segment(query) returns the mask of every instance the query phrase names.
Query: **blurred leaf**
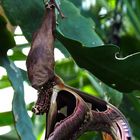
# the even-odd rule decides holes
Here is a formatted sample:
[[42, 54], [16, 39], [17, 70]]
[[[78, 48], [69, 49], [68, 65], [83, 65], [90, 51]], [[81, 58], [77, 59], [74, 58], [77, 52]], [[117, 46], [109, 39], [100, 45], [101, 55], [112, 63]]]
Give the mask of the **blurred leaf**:
[[42, 116], [35, 116], [34, 118], [34, 122], [33, 120], [34, 126], [35, 126], [33, 130], [37, 139], [38, 140], [40, 140], [44, 131], [45, 128], [46, 130], [45, 126], [46, 122], [46, 118], [45, 115], [40, 115]]
[[[78, 0], [74, 1], [76, 0], [68, 0], [72, 2], [73, 2], [76, 7], [80, 10], [80, 14], [85, 17], [90, 18], [92, 18], [95, 23], [94, 27], [95, 27], [94, 29], [99, 35], [102, 40], [104, 39], [105, 42], [107, 35], [107, 33], [105, 27], [105, 25], [110, 18], [112, 18], [113, 14], [114, 14], [113, 11], [115, 6], [114, 5], [116, 0], [113, 0], [108, 2], [104, 0], [92, 1]], [[104, 11], [105, 9], [106, 13], [102, 14], [101, 13], [102, 9]], [[88, 8], [85, 8], [86, 7]]]
[[7, 50], [15, 46], [16, 44], [15, 45], [15, 41], [13, 37], [13, 36], [9, 30], [8, 32], [7, 26], [7, 22], [5, 18], [1, 15], [0, 16], [0, 51], [4, 54], [6, 54]]
[[12, 137], [6, 136], [0, 136], [0, 140], [19, 140], [17, 139]]
[[102, 97], [101, 95], [102, 93], [96, 89], [98, 84], [99, 87], [101, 91], [102, 89], [103, 88], [99, 85], [100, 84], [96, 82], [97, 85], [96, 86], [94, 81], [93, 83], [93, 78], [91, 78], [91, 77], [86, 70], [83, 70], [78, 67], [72, 60], [73, 59], [64, 59], [61, 61], [57, 61], [55, 66], [55, 70], [56, 74], [60, 76], [64, 81], [67, 84], [71, 86], [79, 89], [93, 96], [99, 96], [102, 98], [103, 98], [103, 94]]
[[5, 88], [11, 86], [10, 82], [7, 76], [3, 76], [0, 80], [0, 89]]
[[0, 135], [0, 140], [19, 140], [19, 139], [13, 126], [11, 126], [11, 131], [3, 135]]
[[4, 126], [13, 124], [13, 119], [12, 112], [3, 112], [5, 113], [0, 113], [0, 126]]
[[124, 59], [118, 58], [116, 58], [117, 53], [119, 52], [119, 48], [115, 46], [111, 45], [107, 45], [96, 47], [91, 48], [83, 47], [81, 43], [78, 42], [67, 38], [62, 35], [57, 33], [57, 36], [61, 41], [66, 47], [69, 51], [79, 66], [88, 70], [105, 83], [114, 88], [120, 91], [129, 92], [133, 90], [140, 89], [140, 76], [139, 78], [140, 65], [139, 63], [140, 55], [139, 53], [134, 55], [132, 55]]
[[105, 91], [102, 86], [101, 83], [100, 79], [99, 81], [93, 74], [92, 76], [88, 74], [88, 77], [91, 82], [92, 85], [95, 89], [98, 94], [101, 98], [105, 98]]
[[[98, 18], [97, 16], [99, 16], [99, 12], [102, 7], [106, 8], [108, 10], [111, 8], [109, 7], [114, 8], [115, 1], [113, 0], [108, 2], [104, 0], [92, 1], [88, 3], [87, 4], [90, 4], [89, 10], [88, 8], [85, 9], [83, 5], [85, 4], [86, 5], [86, 2], [84, 0], [80, 1], [82, 0], [75, 0], [77, 1], [73, 0], [68, 0], [73, 3], [74, 3], [75, 6], [81, 10], [81, 14], [87, 17], [90, 17], [94, 19]], [[96, 15], [96, 17], [95, 17], [94, 16]]]
[[68, 51], [67, 50], [60, 41], [56, 39], [54, 46], [60, 50], [64, 55], [65, 57], [69, 57], [70, 55]]
[[[133, 25], [135, 28], [135, 32], [139, 34], [140, 34], [140, 27], [139, 22], [140, 24], [139, 15], [136, 14], [131, 4], [132, 3], [127, 0], [124, 0], [125, 4], [126, 4], [128, 16], [130, 20], [130, 23], [131, 21]], [[138, 6], [137, 4], [136, 6]]]
[[31, 49], [29, 48], [30, 44], [28, 43], [24, 43], [26, 44], [22, 44], [18, 45], [12, 49], [13, 53], [12, 55], [8, 56], [10, 59], [10, 60], [15, 61], [21, 61], [26, 60], [27, 56], [27, 54], [24, 54], [24, 50], [22, 49], [29, 49], [27, 48]]
[[133, 25], [130, 21], [128, 16], [126, 15], [127, 16], [123, 17], [123, 30], [125, 30], [124, 35], [124, 36], [127, 35], [131, 35], [134, 36], [132, 35], [136, 36], [137, 35], [135, 31], [135, 27]]
[[76, 88], [83, 89], [83, 86], [89, 85], [90, 83], [90, 81], [85, 73], [87, 72], [85, 71], [84, 71], [77, 66], [72, 60], [73, 59], [64, 59], [61, 61], [57, 61], [56, 63], [55, 70], [56, 74], [60, 76], [64, 81], [67, 84]]
[[10, 59], [14, 61], [16, 60], [20, 61], [21, 60], [26, 60], [26, 56], [27, 57], [24, 53], [23, 55], [23, 50], [24, 48], [28, 48], [29, 46], [28, 42], [27, 44], [18, 45], [14, 48], [12, 49], [13, 53], [11, 56], [9, 56]]
[[140, 40], [133, 36], [127, 35], [123, 36], [122, 36], [120, 40], [121, 56], [123, 56], [124, 57], [134, 53], [140, 52]]
[[110, 102], [111, 103], [116, 106], [119, 106], [122, 101], [123, 95], [122, 93], [108, 86], [101, 81], [99, 80], [94, 76], [92, 76], [88, 75], [89, 78], [92, 84], [92, 85], [95, 89], [100, 97], [105, 100]]
[[91, 95], [94, 96], [99, 96], [100, 93], [97, 93], [94, 87], [90, 84], [88, 85], [82, 85], [84, 86], [80, 89], [85, 92], [86, 92], [86, 93]]
[[87, 132], [85, 133], [79, 138], [77, 139], [80, 140], [102, 140], [101, 135], [100, 137], [99, 133], [91, 132]]
[[9, 56], [10, 59], [14, 61], [18, 60], [18, 61], [22, 60], [26, 60], [26, 57], [21, 51], [17, 50], [19, 51], [14, 51], [14, 54], [11, 56]]
[[5, 56], [6, 57], [1, 57], [1, 60], [4, 67], [6, 68], [8, 76], [11, 82], [15, 92], [14, 95], [13, 102], [13, 106], [12, 106], [15, 122], [16, 128], [21, 139], [25, 140], [29, 139], [30, 140], [35, 140], [35, 138], [32, 131], [32, 124], [30, 119], [27, 113], [24, 100], [24, 95], [23, 84], [23, 80], [19, 69], [15, 66], [13, 62], [11, 61]]
[[62, 20], [61, 16], [58, 20], [58, 25], [62, 33], [68, 37], [69, 38], [74, 39], [89, 47], [94, 46], [98, 46], [102, 44], [104, 44], [103, 43], [99, 37], [94, 30], [95, 25], [92, 19], [83, 17], [80, 13], [79, 9], [75, 7], [72, 3], [66, 0], [61, 0], [61, 5], [60, 5], [63, 12], [65, 16], [64, 20], [63, 18]]
[[[38, 27], [40, 23], [43, 16], [44, 8], [43, 1], [35, 0], [22, 0], [24, 1], [18, 0], [14, 1], [14, 2], [10, 0], [5, 0], [1, 2], [1, 3], [4, 9], [6, 14], [8, 17], [10, 21], [13, 25], [18, 25], [20, 26], [22, 30], [24, 35], [25, 35], [29, 42], [30, 40], [31, 42], [32, 34]], [[26, 7], [26, 11], [25, 9]]]
[[119, 106], [121, 104], [123, 97], [123, 93], [120, 92], [102, 83], [102, 88], [104, 89], [105, 93], [104, 97], [109, 99], [107, 100], [112, 104], [116, 106]]
[[67, 82], [73, 80], [77, 78], [76, 76], [79, 74], [80, 70], [79, 69], [73, 61], [69, 59], [63, 59], [63, 61], [60, 61], [56, 62], [55, 70], [58, 75], [59, 73], [59, 75], [63, 80]]

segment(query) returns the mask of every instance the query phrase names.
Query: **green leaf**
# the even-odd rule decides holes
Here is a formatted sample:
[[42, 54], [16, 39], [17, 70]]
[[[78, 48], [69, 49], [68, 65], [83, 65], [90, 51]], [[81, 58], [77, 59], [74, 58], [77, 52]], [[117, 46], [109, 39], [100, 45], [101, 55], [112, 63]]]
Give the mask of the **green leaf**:
[[29, 45], [27, 42], [26, 44], [18, 45], [14, 48], [12, 49], [13, 51], [13, 53], [10, 57], [9, 55], [10, 60], [14, 60], [12, 61], [18, 60], [18, 61], [22, 60], [26, 60], [26, 56], [27, 57], [24, 53], [23, 55], [23, 51], [22, 53], [23, 49], [29, 47]]
[[104, 43], [102, 41], [97, 34], [94, 29], [95, 25], [92, 19], [83, 17], [80, 13], [80, 10], [70, 2], [66, 0], [61, 0], [61, 6], [60, 4], [63, 14], [64, 12], [65, 18], [62, 19], [60, 16], [58, 19], [58, 26], [63, 34], [69, 38], [74, 39], [89, 47], [98, 46]]
[[15, 92], [14, 95], [13, 101], [13, 105], [12, 108], [15, 121], [15, 125], [19, 135], [22, 140], [35, 140], [35, 138], [32, 131], [32, 123], [27, 113], [27, 111], [25, 105], [24, 98], [23, 81], [20, 71], [14, 64], [12, 61], [11, 61], [5, 56], [6, 57], [1, 57], [1, 60], [4, 67], [6, 68], [9, 79], [10, 80]]
[[92, 73], [102, 81], [108, 85], [120, 91], [127, 92], [129, 92], [133, 90], [140, 89], [140, 75], [139, 77], [140, 66], [139, 61], [140, 57], [140, 53], [135, 54], [122, 59], [117, 57], [117, 53], [119, 53], [119, 48], [115, 46], [111, 45], [105, 45], [91, 48], [85, 47], [82, 46], [82, 44], [76, 41], [69, 39], [65, 37], [61, 34], [57, 32], [57, 36], [61, 42], [66, 47], [73, 57], [76, 62], [79, 66], [88, 70]]
[[[43, 17], [44, 9], [43, 1], [33, 0], [25, 0], [21, 2], [20, 0], [17, 0], [13, 2], [10, 0], [4, 0], [6, 1], [2, 1], [2, 5], [10, 21], [13, 25], [19, 25], [23, 32], [23, 33], [28, 41], [31, 42], [32, 38], [32, 34], [37, 30], [41, 22]], [[14, 49], [14, 55], [13, 55], [9, 57], [13, 60], [17, 60], [19, 57], [21, 61], [22, 60], [25, 59], [25, 55], [19, 51], [20, 47], [18, 47]], [[55, 43], [55, 47], [56, 47], [60, 50], [66, 55], [64, 56], [69, 56], [68, 52], [67, 51], [59, 41], [56, 41]], [[11, 8], [12, 6], [12, 10]], [[18, 10], [17, 8], [18, 6]], [[26, 7], [26, 11], [25, 9]]]
[[89, 74], [88, 73], [88, 77], [90, 81], [92, 86], [94, 87], [96, 91], [103, 100], [105, 97], [105, 92], [106, 92], [102, 86], [104, 84], [93, 75]]
[[45, 128], [46, 130], [45, 126], [46, 122], [46, 116], [44, 115], [40, 115], [42, 116], [35, 116], [34, 121], [33, 122], [36, 127], [33, 129], [36, 137], [38, 139], [36, 140], [40, 140], [44, 131]]
[[10, 59], [14, 61], [18, 60], [16, 61], [25, 60], [26, 60], [27, 56], [24, 55], [21, 50], [17, 50], [13, 52], [15, 53], [11, 56], [9, 56]]
[[33, 31], [34, 32], [35, 32], [39, 25], [41, 21], [43, 16], [44, 10], [43, 0], [42, 1], [36, 0], [22, 0], [24, 1], [18, 0], [14, 1], [14, 2], [10, 0], [5, 0], [1, 2], [4, 9], [10, 21], [13, 25], [18, 25], [20, 26], [22, 30], [24, 35], [25, 35], [29, 42], [30, 41], [31, 41]]
[[101, 135], [100, 137], [99, 133], [91, 132], [87, 132], [85, 133], [81, 136], [79, 136], [81, 137], [77, 139], [79, 140], [102, 140]]
[[8, 31], [7, 27], [7, 23], [5, 18], [1, 15], [0, 16], [0, 51], [4, 54], [6, 54], [7, 50], [15, 46], [16, 44], [15, 45], [15, 41], [13, 37], [13, 36], [10, 31]]
[[0, 135], [0, 140], [19, 140], [19, 139], [13, 126], [9, 126], [11, 127], [11, 131], [3, 135]]
[[[138, 15], [136, 14], [134, 9], [130, 2], [128, 0], [124, 0], [125, 3], [127, 7], [127, 10], [128, 16], [130, 20], [131, 23], [132, 21], [132, 23], [135, 28], [135, 32], [139, 34], [140, 34], [140, 27], [139, 23], [140, 23], [139, 17], [139, 13]], [[136, 6], [139, 6], [139, 4], [136, 4]], [[139, 7], [138, 8], [139, 10]]]
[[11, 85], [7, 76], [3, 76], [0, 80], [0, 89], [5, 88], [11, 86]]
[[[65, 0], [62, 0], [61, 3], [62, 8], [61, 6], [62, 11], [66, 17], [67, 18], [61, 19], [61, 16], [58, 21], [59, 26], [64, 34], [66, 34], [71, 38], [76, 38], [77, 40], [90, 47], [91, 46], [97, 46], [103, 44], [103, 43], [99, 37], [94, 30], [94, 21], [93, 23], [92, 19], [83, 17], [80, 13], [79, 9], [75, 7], [72, 3]], [[36, 31], [36, 30], [39, 26], [42, 20], [44, 9], [43, 1], [33, 0], [27, 1], [29, 0], [25, 0], [21, 2], [20, 0], [16, 0], [16, 2], [12, 2], [11, 0], [4, 0], [6, 1], [2, 1], [2, 6], [3, 6], [8, 17], [13, 25], [19, 25], [27, 39], [28, 39], [31, 43], [32, 33]], [[26, 6], [26, 11], [25, 9]], [[11, 8], [12, 6], [12, 10]], [[17, 8], [18, 6], [18, 10]]]
[[71, 82], [71, 81], [76, 79], [80, 73], [80, 68], [79, 70], [75, 63], [71, 60], [69, 59], [63, 59], [63, 61], [60, 61], [56, 62], [55, 70], [56, 74], [57, 74], [66, 82]]
[[68, 51], [67, 50], [60, 41], [56, 39], [54, 45], [54, 46], [60, 50], [64, 55], [65, 57], [69, 57], [70, 55]]
[[125, 57], [125, 56], [135, 53], [140, 52], [140, 39], [137, 38], [133, 36], [127, 35], [123, 36], [120, 38], [120, 45], [121, 53], [120, 51], [121, 55], [121, 56]]
[[11, 131], [3, 135], [0, 135], [0, 140], [19, 140], [19, 138], [16, 131], [15, 130], [14, 126], [12, 125], [8, 126], [11, 128]]
[[123, 97], [123, 93], [119, 92], [119, 91], [112, 88], [102, 83], [102, 88], [103, 88], [105, 92], [103, 93], [105, 94], [104, 97], [106, 98], [107, 97], [109, 102], [114, 105], [117, 106], [119, 106], [121, 104]]
[[0, 139], [3, 140], [16, 140], [18, 139], [7, 136], [0, 136]]
[[120, 105], [121, 101], [122, 103], [123, 94], [120, 92], [108, 86], [99, 80], [94, 76], [92, 75], [93, 76], [88, 75], [89, 78], [91, 82], [93, 87], [95, 87], [96, 90], [102, 99], [103, 99], [110, 102], [111, 103], [116, 106]]
[[5, 113], [0, 113], [0, 126], [4, 126], [13, 124], [13, 119], [12, 112], [3, 112]]
[[89, 79], [87, 75], [86, 74], [87, 72], [80, 69], [72, 60], [73, 59], [64, 59], [61, 61], [56, 61], [55, 70], [56, 74], [60, 76], [64, 81], [67, 84], [76, 88], [80, 88], [81, 89], [85, 86], [91, 84]]

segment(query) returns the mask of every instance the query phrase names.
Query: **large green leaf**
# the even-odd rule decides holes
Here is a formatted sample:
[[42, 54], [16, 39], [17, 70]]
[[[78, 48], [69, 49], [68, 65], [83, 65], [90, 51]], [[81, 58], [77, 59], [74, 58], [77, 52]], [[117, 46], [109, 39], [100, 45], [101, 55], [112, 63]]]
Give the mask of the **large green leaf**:
[[[64, 34], [68, 35], [68, 37], [77, 39], [77, 40], [90, 47], [91, 46], [97, 46], [103, 44], [103, 43], [94, 30], [94, 23], [90, 18], [86, 18], [81, 15], [79, 9], [75, 7], [72, 3], [67, 1], [68, 0], [61, 0], [61, 7], [62, 11], [66, 17], [63, 19], [60, 17], [58, 20], [58, 22], [59, 26]], [[42, 19], [44, 10], [43, 2], [42, 1], [34, 0], [23, 0], [22, 2], [19, 0], [14, 1], [14, 2], [10, 0], [5, 0], [1, 2], [3, 3], [2, 4], [8, 17], [13, 25], [19, 25], [21, 28], [24, 34], [29, 41], [31, 41], [32, 33], [36, 31]], [[18, 10], [17, 8], [18, 6]]]
[[43, 16], [43, 11], [44, 13], [43, 6], [43, 1], [35, 0], [17, 0], [13, 1], [9, 0], [4, 0], [3, 2], [2, 0], [2, 5], [7, 15], [10, 20], [10, 22], [14, 25], [19, 25], [22, 29], [23, 33], [29, 41], [31, 41], [32, 35], [32, 34], [38, 27], [40, 23]]
[[99, 37], [96, 33], [94, 29], [95, 25], [92, 19], [83, 17], [80, 13], [80, 10], [77, 8], [70, 2], [66, 0], [61, 0], [61, 6], [60, 4], [63, 14], [64, 12], [65, 18], [62, 19], [61, 16], [58, 20], [58, 25], [61, 30], [61, 32], [69, 38], [74, 39], [89, 47], [98, 46], [102, 44], [104, 44], [103, 43]]
[[16, 128], [21, 139], [24, 140], [35, 140], [35, 138], [32, 131], [32, 123], [27, 113], [27, 111], [25, 105], [24, 98], [23, 81], [20, 71], [14, 64], [12, 61], [11, 61], [5, 56], [3, 56], [3, 58], [1, 54], [1, 60], [2, 65], [6, 68], [9, 79], [10, 80], [15, 92], [14, 95], [13, 101], [13, 105], [12, 108], [15, 122]]
[[[43, 17], [44, 9], [43, 0], [42, 1], [36, 0], [23, 0], [22, 2], [19, 0], [14, 1], [14, 2], [10, 0], [4, 0], [6, 1], [2, 1], [2, 5], [10, 21], [13, 25], [19, 25], [21, 28], [23, 32], [23, 33], [28, 41], [31, 42], [32, 38], [32, 34], [36, 31], [39, 26], [41, 22]], [[13, 60], [20, 59], [25, 59], [25, 57], [22, 52], [19, 52], [19, 49], [15, 49], [14, 54], [15, 55], [9, 57]], [[67, 50], [57, 41], [55, 44], [55, 46], [59, 49], [67, 56], [68, 56]]]
[[111, 45], [107, 45], [90, 48], [84, 47], [83, 48], [82, 44], [76, 41], [69, 39], [65, 37], [61, 34], [57, 34], [57, 36], [61, 41], [66, 47], [69, 51], [79, 66], [88, 70], [101, 80], [110, 86], [121, 91], [128, 92], [132, 91], [133, 90], [140, 89], [140, 78], [139, 74], [140, 68], [140, 62], [139, 64], [140, 55], [139, 53], [129, 56], [125, 58], [119, 58], [117, 57], [117, 53], [119, 53], [119, 48], [115, 46]]

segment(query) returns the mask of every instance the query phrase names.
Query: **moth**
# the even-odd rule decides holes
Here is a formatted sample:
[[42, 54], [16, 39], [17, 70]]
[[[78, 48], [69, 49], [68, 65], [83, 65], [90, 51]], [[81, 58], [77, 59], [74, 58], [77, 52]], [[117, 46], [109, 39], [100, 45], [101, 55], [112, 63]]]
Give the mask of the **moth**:
[[26, 63], [27, 67], [28, 76], [32, 86], [39, 92], [37, 101], [33, 110], [34, 114], [42, 114], [46, 113], [47, 117], [46, 132], [45, 140], [75, 140], [82, 135], [86, 131], [103, 131], [104, 140], [112, 139], [117, 140], [131, 140], [132, 137], [130, 127], [126, 119], [122, 113], [118, 109], [112, 105], [102, 100], [95, 97], [89, 95], [83, 92], [69, 86], [65, 85], [63, 81], [55, 74], [54, 69], [55, 62], [54, 61], [54, 49], [55, 33], [54, 35], [56, 25], [55, 12], [55, 7], [57, 8], [54, 0], [50, 0], [46, 5], [44, 18], [40, 27], [36, 32], [33, 37], [31, 48], [28, 55]]
[[101, 131], [103, 132], [104, 140], [108, 140], [107, 136], [111, 138], [110, 140], [131, 140], [132, 138], [131, 130], [129, 125], [126, 119], [122, 113], [114, 106], [102, 100], [87, 94], [74, 88], [68, 86], [64, 84], [61, 83], [56, 85], [53, 88], [53, 93], [51, 99], [49, 111], [47, 121], [46, 136], [46, 140], [56, 140], [54, 139], [61, 140], [75, 140], [85, 132], [88, 131]]
[[36, 89], [40, 89], [46, 84], [52, 81], [53, 81], [54, 75], [54, 43], [55, 37], [54, 33], [56, 24], [55, 17], [55, 8], [54, 4], [50, 2], [48, 5], [46, 5], [45, 15], [44, 16], [43, 21], [40, 27], [35, 33], [33, 36], [31, 47], [31, 48], [27, 57], [26, 63], [28, 75], [28, 77], [30, 81], [32, 86]]

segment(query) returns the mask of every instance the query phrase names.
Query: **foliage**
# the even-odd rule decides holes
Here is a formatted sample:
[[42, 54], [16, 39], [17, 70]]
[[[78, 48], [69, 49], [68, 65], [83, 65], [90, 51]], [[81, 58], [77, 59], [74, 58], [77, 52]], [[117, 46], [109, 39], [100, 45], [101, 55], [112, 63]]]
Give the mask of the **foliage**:
[[[61, 5], [60, 6], [66, 18], [62, 19], [58, 14], [58, 26], [56, 33], [57, 40], [56, 41], [55, 47], [59, 49], [67, 58], [56, 62], [55, 71], [67, 84], [87, 92], [90, 94], [106, 100], [119, 107], [119, 108], [125, 115], [127, 117], [132, 129], [133, 136], [136, 140], [140, 139], [139, 133], [140, 123], [138, 123], [140, 115], [140, 103], [139, 99], [140, 93], [140, 75], [139, 77], [140, 65], [139, 61], [140, 55], [139, 51], [140, 49], [140, 15], [139, 10], [140, 4], [139, 0], [104, 0], [96, 1], [90, 5], [84, 6], [85, 1], [77, 0], [60, 0]], [[24, 55], [22, 50], [25, 48], [29, 48], [33, 32], [39, 27], [43, 17], [44, 8], [43, 1], [35, 0], [17, 0], [13, 1], [9, 0], [3, 0], [1, 3], [7, 17], [13, 26], [20, 26], [24, 35], [29, 43], [15, 46], [14, 38], [5, 25], [4, 28], [2, 23], [6, 23], [3, 19], [4, 15], [0, 15], [0, 65], [7, 70], [7, 75], [4, 75], [0, 80], [0, 89], [12, 86], [14, 90], [14, 94], [12, 111], [3, 113], [0, 113], [0, 126], [11, 126], [12, 129], [10, 133], [0, 136], [0, 139], [7, 139], [12, 140], [19, 139], [17, 135], [18, 133], [21, 139], [40, 139], [43, 134], [45, 121], [45, 116], [36, 116], [32, 115], [31, 119], [26, 112], [31, 110], [31, 105], [27, 104], [25, 107], [23, 84], [24, 80], [29, 84], [26, 73], [27, 72], [15, 66], [13, 62], [16, 60], [26, 60], [26, 55]], [[100, 139], [100, 134], [94, 133], [88, 133], [81, 136], [78, 140], [89, 139], [95, 140]], [[8, 57], [6, 54], [7, 50], [11, 48], [13, 51], [13, 55]], [[69, 58], [71, 54], [73, 59]], [[16, 121], [16, 127], [13, 127]], [[16, 128], [17, 133], [14, 133]]]

